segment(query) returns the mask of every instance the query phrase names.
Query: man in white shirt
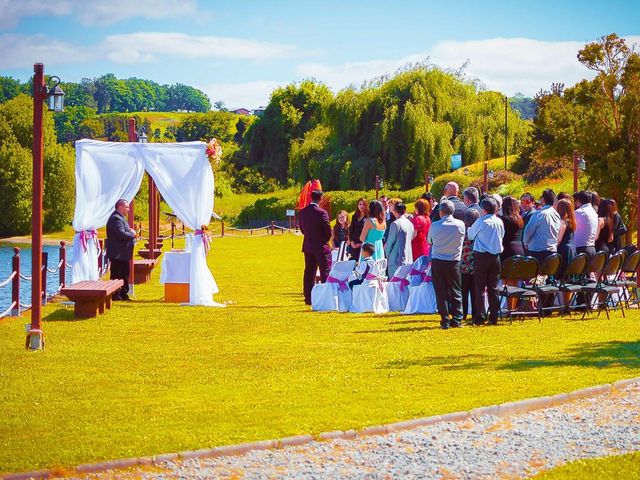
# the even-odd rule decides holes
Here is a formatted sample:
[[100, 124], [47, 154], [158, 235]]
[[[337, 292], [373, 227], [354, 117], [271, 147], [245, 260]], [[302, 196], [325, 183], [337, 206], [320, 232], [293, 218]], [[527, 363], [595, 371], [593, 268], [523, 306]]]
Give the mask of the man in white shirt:
[[443, 200], [440, 204], [439, 214], [441, 219], [433, 223], [429, 229], [427, 241], [432, 245], [431, 253], [432, 257], [432, 278], [436, 296], [438, 312], [441, 318], [441, 328], [462, 327], [462, 304], [461, 285], [460, 262], [465, 231], [465, 226], [463, 221], [454, 218], [455, 206], [451, 200]]
[[502, 221], [496, 214], [498, 207], [497, 201], [492, 197], [486, 197], [480, 204], [484, 215], [477, 219], [467, 232], [469, 239], [473, 241], [473, 249], [475, 262], [474, 271], [475, 301], [473, 316], [473, 324], [478, 325], [484, 324], [486, 316], [483, 293], [486, 289], [489, 306], [488, 316], [490, 325], [496, 325], [500, 307], [499, 303], [498, 286], [501, 269], [500, 254], [503, 249], [504, 226]]
[[595, 241], [597, 237], [598, 223], [598, 215], [591, 203], [591, 193], [583, 190], [574, 194], [576, 225], [576, 230], [574, 235], [574, 239], [577, 253], [585, 253], [590, 257], [596, 253], [595, 246]]

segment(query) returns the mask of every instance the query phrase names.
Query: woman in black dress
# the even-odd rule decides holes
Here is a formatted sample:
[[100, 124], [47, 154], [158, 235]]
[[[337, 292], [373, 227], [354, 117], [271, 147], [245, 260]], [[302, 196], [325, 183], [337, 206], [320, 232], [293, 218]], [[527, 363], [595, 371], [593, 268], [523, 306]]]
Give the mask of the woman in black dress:
[[519, 212], [519, 208], [518, 201], [514, 198], [510, 196], [505, 196], [502, 201], [502, 213], [500, 217], [503, 221], [505, 233], [503, 239], [503, 251], [500, 255], [501, 263], [511, 256], [520, 255], [524, 255], [522, 243], [522, 235], [524, 222]]
[[576, 229], [576, 220], [574, 207], [572, 202], [567, 199], [560, 199], [557, 203], [555, 207], [561, 219], [560, 229], [559, 227], [557, 250], [562, 259], [562, 265], [558, 276], [561, 276], [567, 266], [576, 255], [576, 250], [574, 238], [574, 234]]
[[595, 242], [595, 247], [597, 252], [603, 251], [609, 254], [614, 253], [612, 249], [614, 238], [614, 214], [611, 202], [609, 199], [601, 199], [597, 209], [599, 225], [598, 235]]
[[360, 198], [358, 202], [349, 227], [349, 253], [351, 258], [357, 260], [360, 256], [360, 250], [362, 243], [360, 240], [360, 236], [369, 213], [368, 210], [368, 201], [364, 198]]

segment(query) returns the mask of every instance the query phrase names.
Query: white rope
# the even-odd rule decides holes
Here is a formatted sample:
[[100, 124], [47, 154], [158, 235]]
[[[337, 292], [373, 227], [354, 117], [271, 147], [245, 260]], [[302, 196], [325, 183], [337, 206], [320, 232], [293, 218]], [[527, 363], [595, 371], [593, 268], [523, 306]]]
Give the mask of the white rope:
[[9, 277], [4, 281], [1, 283], [0, 284], [0, 288], [5, 286], [16, 276], [17, 272], [15, 271], [13, 271]]
[[32, 281], [32, 277], [31, 276], [27, 276], [22, 274], [20, 274], [20, 278], [26, 281]]
[[0, 318], [3, 318], [9, 315], [16, 305], [16, 303], [17, 302], [13, 301], [7, 310], [6, 310], [0, 314]]

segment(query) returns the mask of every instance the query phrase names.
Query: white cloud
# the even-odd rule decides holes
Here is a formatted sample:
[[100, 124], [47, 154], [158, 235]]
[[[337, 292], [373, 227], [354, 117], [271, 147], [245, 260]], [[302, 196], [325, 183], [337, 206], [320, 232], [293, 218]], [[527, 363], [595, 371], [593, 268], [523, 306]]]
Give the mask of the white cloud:
[[78, 18], [83, 25], [109, 25], [133, 17], [140, 17], [154, 19], [196, 14], [197, 7], [196, 0], [55, 0], [0, 0], [0, 28], [12, 28], [19, 22], [21, 18], [44, 15], [68, 16], [72, 15]]
[[101, 43], [100, 48], [113, 63], [133, 63], [143, 61], [154, 61], [160, 57], [173, 56], [179, 56], [193, 59], [198, 58], [239, 59], [260, 61], [268, 59], [289, 57], [297, 51], [294, 46], [237, 38], [209, 36], [195, 36], [174, 32], [138, 32], [136, 33], [108, 36]]
[[0, 65], [7, 69], [16, 68], [28, 68], [38, 61], [51, 66], [85, 61], [90, 59], [94, 54], [87, 49], [41, 35], [30, 36], [10, 34], [0, 34]]
[[[552, 82], [562, 82], [569, 87], [584, 78], [590, 78], [594, 75], [577, 61], [577, 52], [587, 43], [582, 41], [570, 41], [556, 42], [517, 38], [507, 39], [498, 38], [473, 41], [445, 41], [437, 43], [432, 49], [396, 59], [383, 59], [334, 65], [319, 63], [304, 63], [296, 66], [296, 73], [302, 77], [313, 77], [326, 83], [337, 90], [352, 84], [359, 85], [364, 81], [382, 75], [391, 73], [408, 64], [427, 60], [443, 68], [458, 69], [469, 59], [469, 64], [466, 70], [467, 77], [478, 78], [490, 90], [497, 90], [511, 95], [518, 92], [533, 96], [541, 88], [548, 89]], [[626, 37], [628, 45], [640, 43], [640, 37]]]
[[196, 86], [201, 90], [207, 94], [213, 103], [219, 100], [223, 101], [228, 109], [232, 109], [243, 108], [254, 109], [267, 104], [273, 90], [284, 84], [273, 81], [265, 80], [260, 81], [256, 81], [237, 83], [215, 83]]
[[180, 33], [139, 32], [130, 34], [107, 36], [97, 45], [81, 46], [65, 42], [41, 35], [0, 34], [0, 64], [4, 68], [28, 68], [35, 62], [42, 62], [53, 65], [80, 63], [93, 60], [102, 61], [106, 58], [115, 64], [128, 64], [159, 61], [166, 58], [197, 59], [249, 60], [258, 62], [276, 58], [282, 58], [296, 54], [297, 50], [293, 46], [235, 38], [206, 36], [192, 36]]

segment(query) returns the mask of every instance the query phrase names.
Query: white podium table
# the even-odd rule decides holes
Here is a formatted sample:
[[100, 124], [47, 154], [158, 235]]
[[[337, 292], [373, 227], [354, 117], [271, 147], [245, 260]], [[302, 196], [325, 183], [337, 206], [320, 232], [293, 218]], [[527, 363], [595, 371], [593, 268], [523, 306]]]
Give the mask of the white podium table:
[[191, 252], [172, 252], [164, 253], [161, 265], [161, 270], [160, 283], [164, 284], [165, 298], [165, 302], [170, 303], [189, 303], [190, 268]]

